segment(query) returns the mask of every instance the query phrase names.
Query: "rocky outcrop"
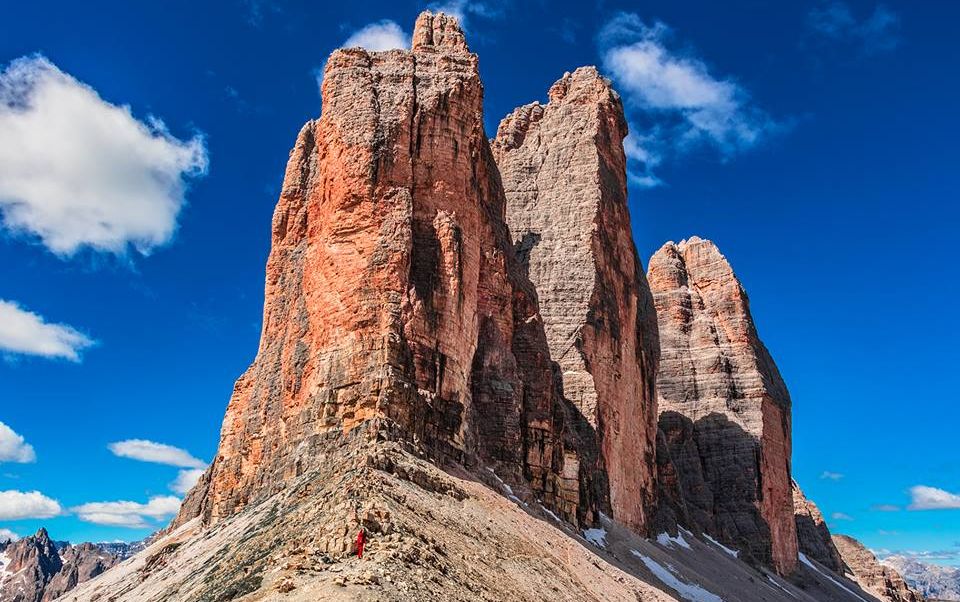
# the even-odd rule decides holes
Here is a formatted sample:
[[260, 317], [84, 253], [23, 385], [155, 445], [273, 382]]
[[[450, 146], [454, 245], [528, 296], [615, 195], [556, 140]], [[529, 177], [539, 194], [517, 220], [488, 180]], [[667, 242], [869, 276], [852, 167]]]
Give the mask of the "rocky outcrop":
[[831, 534], [819, 509], [813, 502], [807, 499], [795, 481], [793, 487], [794, 514], [795, 518], [799, 551], [834, 572], [843, 575], [845, 569], [841, 556], [834, 543]]
[[219, 451], [208, 473], [187, 499], [175, 527], [198, 515], [213, 524], [284, 488], [293, 479], [322, 465], [336, 448], [387, 439], [401, 441], [436, 461], [489, 466], [502, 478], [568, 520], [592, 524], [608, 505], [605, 484], [597, 475], [599, 448], [593, 429], [560, 394], [560, 383], [549, 353], [535, 293], [516, 260], [505, 221], [505, 198], [482, 122], [482, 88], [476, 63], [454, 18], [425, 12], [416, 20], [411, 51], [371, 52], [358, 48], [336, 50], [327, 62], [323, 82], [323, 115], [303, 127], [292, 151], [273, 221], [272, 249], [267, 263], [263, 328], [257, 359], [236, 384], [222, 427]]
[[46, 530], [41, 528], [36, 534], [5, 545], [0, 543], [0, 600], [7, 602], [46, 602], [54, 600], [78, 585], [99, 575], [119, 561], [117, 557], [93, 544], [87, 543], [76, 545], [65, 544], [58, 550], [56, 543], [51, 540]]
[[622, 142], [628, 131], [619, 96], [592, 66], [566, 74], [550, 88], [548, 104], [533, 103], [519, 108], [502, 120], [492, 147], [506, 192], [508, 224], [522, 265], [536, 289], [551, 357], [561, 368], [564, 395], [598, 433], [614, 519], [641, 531], [648, 527], [648, 513], [655, 500], [655, 456], [657, 412], [654, 386], [658, 354], [657, 327], [652, 298], [633, 240], [626, 196], [626, 164]]
[[878, 561], [874, 555], [859, 542], [851, 537], [843, 535], [834, 535], [833, 540], [846, 568], [846, 574], [867, 591], [888, 602], [923, 602], [923, 597], [909, 587], [897, 571], [890, 567], [884, 566]]
[[712, 242], [694, 237], [678, 244], [667, 243], [651, 258], [647, 276], [658, 315], [661, 352], [657, 383], [660, 423], [678, 474], [685, 504], [697, 527], [743, 552], [746, 559], [772, 565], [781, 574], [789, 574], [797, 564], [797, 540], [791, 486], [791, 452], [790, 397], [772, 358], [760, 340], [751, 316], [747, 296], [726, 259]]
[[906, 556], [897, 555], [884, 558], [881, 562], [899, 573], [911, 588], [931, 600], [960, 601], [960, 568], [940, 565], [928, 564]]

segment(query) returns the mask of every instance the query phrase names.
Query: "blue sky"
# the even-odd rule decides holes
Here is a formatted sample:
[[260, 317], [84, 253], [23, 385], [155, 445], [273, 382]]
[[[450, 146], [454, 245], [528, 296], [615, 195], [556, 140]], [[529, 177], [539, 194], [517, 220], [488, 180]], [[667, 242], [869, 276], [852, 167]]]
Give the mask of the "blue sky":
[[[645, 261], [664, 241], [699, 235], [717, 241], [750, 292], [755, 319], [794, 396], [794, 475], [839, 532], [851, 533], [876, 550], [911, 551], [943, 563], [960, 564], [960, 455], [957, 451], [956, 363], [958, 270], [954, 256], [960, 184], [956, 141], [960, 132], [960, 56], [954, 35], [960, 4], [949, 2], [496, 2], [451, 4], [464, 16], [471, 48], [481, 56], [488, 135], [513, 107], [539, 98], [568, 69], [596, 63], [622, 91], [632, 129], [630, 202], [638, 248]], [[349, 40], [369, 45], [403, 43], [423, 2], [174, 2], [13, 3], [0, 21], [0, 322], [0, 527], [22, 536], [45, 524], [55, 538], [75, 540], [137, 539], [164, 522], [175, 508], [181, 484], [212, 458], [232, 384], [256, 354], [271, 215], [289, 149], [302, 123], [320, 113], [316, 74], [330, 51]]]

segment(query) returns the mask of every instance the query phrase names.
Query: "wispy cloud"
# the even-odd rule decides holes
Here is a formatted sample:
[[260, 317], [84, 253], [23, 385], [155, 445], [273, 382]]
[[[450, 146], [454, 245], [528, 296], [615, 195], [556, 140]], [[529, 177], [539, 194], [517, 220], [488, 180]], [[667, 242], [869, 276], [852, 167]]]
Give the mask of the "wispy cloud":
[[847, 3], [841, 1], [825, 2], [808, 13], [808, 25], [812, 33], [824, 40], [855, 45], [866, 54], [873, 54], [890, 51], [896, 48], [900, 42], [899, 35], [900, 20], [898, 14], [881, 4], [876, 5], [870, 14], [859, 19], [855, 16]]
[[17, 433], [11, 428], [0, 420], [0, 462], [30, 463], [36, 461], [36, 455], [32, 446], [26, 442], [25, 438]]
[[960, 495], [937, 488], [923, 485], [917, 485], [910, 489], [911, 498], [911, 503], [908, 507], [909, 510], [927, 510], [950, 509], [960, 509]]
[[833, 520], [850, 521], [854, 520], [854, 518], [848, 514], [841, 512], [835, 512], [830, 515]]
[[130, 246], [144, 254], [172, 240], [178, 215], [185, 202], [186, 178], [207, 172], [207, 155], [202, 135], [185, 141], [173, 137], [160, 119], [137, 120], [128, 106], [117, 106], [102, 99], [94, 89], [74, 79], [41, 55], [16, 59], [0, 75], [0, 211], [5, 228], [37, 239], [58, 256], [70, 256], [82, 248], [124, 255]]
[[29, 491], [8, 490], [0, 492], [0, 520], [47, 519], [63, 514], [63, 509], [57, 501], [44, 495], [38, 491]]
[[652, 185], [659, 182], [651, 172], [666, 153], [686, 151], [705, 145], [715, 148], [725, 159], [753, 147], [771, 133], [782, 128], [752, 102], [749, 93], [731, 78], [716, 77], [701, 58], [671, 48], [672, 30], [661, 22], [647, 24], [634, 13], [620, 13], [605, 25], [598, 36], [603, 67], [616, 83], [624, 98], [632, 131], [638, 134], [626, 146], [636, 182]]
[[369, 24], [354, 32], [340, 46], [345, 48], [360, 47], [370, 51], [382, 51], [394, 49], [405, 49], [410, 47], [411, 36], [406, 32], [394, 21], [385, 19], [374, 23]]
[[458, 21], [463, 29], [469, 29], [471, 19], [475, 16], [483, 18], [498, 18], [504, 15], [504, 2], [481, 2], [473, 0], [448, 0], [446, 1], [428, 3], [428, 9], [435, 12], [442, 12], [456, 17]]
[[896, 512], [901, 510], [901, 506], [890, 504], [879, 504], [871, 507], [872, 510], [882, 512]]
[[0, 300], [0, 351], [13, 354], [34, 355], [50, 358], [62, 358], [79, 362], [81, 351], [93, 345], [94, 341], [71, 326], [46, 322], [42, 316], [24, 309], [12, 301]]
[[111, 443], [107, 446], [111, 452], [118, 456], [146, 462], [162, 464], [181, 468], [196, 469], [203, 469], [207, 466], [205, 462], [193, 456], [184, 449], [169, 445], [141, 439], [132, 439]]
[[171, 517], [178, 512], [182, 500], [173, 496], [157, 496], [149, 499], [146, 504], [130, 501], [94, 502], [83, 504], [72, 509], [80, 520], [100, 525], [133, 528], [151, 528], [156, 527], [158, 522]]
[[827, 480], [838, 481], [842, 479], [844, 475], [840, 473], [828, 471], [823, 471], [820, 476], [820, 479]]

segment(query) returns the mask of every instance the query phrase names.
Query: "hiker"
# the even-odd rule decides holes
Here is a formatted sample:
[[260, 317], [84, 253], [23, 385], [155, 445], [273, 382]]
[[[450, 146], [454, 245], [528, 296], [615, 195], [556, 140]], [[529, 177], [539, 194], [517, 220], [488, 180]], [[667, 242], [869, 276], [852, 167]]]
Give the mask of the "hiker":
[[356, 542], [357, 554], [358, 558], [362, 558], [365, 540], [365, 531], [361, 528], [357, 536]]

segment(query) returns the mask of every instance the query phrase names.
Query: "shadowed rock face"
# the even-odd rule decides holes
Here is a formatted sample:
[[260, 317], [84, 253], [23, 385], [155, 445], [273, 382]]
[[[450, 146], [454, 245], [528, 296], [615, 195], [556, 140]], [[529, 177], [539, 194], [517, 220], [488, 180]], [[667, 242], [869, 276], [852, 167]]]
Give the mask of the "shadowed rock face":
[[65, 545], [58, 550], [57, 545], [50, 539], [46, 530], [41, 528], [35, 535], [7, 544], [0, 544], [0, 600], [7, 602], [48, 602], [56, 599], [76, 586], [95, 577], [119, 562], [118, 558], [93, 544]]
[[846, 568], [846, 574], [867, 591], [888, 602], [923, 602], [923, 597], [909, 587], [898, 572], [893, 568], [880, 564], [876, 557], [859, 542], [853, 538], [843, 535], [833, 535], [833, 541], [838, 551]]
[[814, 503], [806, 498], [795, 481], [793, 487], [794, 508], [799, 550], [808, 557], [818, 562], [822, 565], [839, 574], [843, 574], [844, 570], [843, 561], [832, 539], [831, 534], [819, 509]]
[[647, 277], [654, 297], [659, 324], [661, 355], [657, 386], [662, 428], [678, 475], [688, 511], [699, 527], [743, 551], [748, 559], [772, 565], [781, 575], [790, 573], [797, 563], [797, 542], [791, 486], [790, 397], [774, 363], [757, 334], [750, 314], [747, 296], [725, 258], [711, 242], [694, 238], [680, 243], [666, 243], [651, 259]]
[[604, 479], [595, 475], [597, 445], [580, 415], [563, 400], [544, 334], [534, 290], [516, 262], [505, 222], [505, 199], [482, 122], [482, 89], [475, 55], [469, 51], [454, 18], [424, 13], [416, 21], [412, 51], [368, 52], [359, 48], [337, 50], [328, 60], [323, 79], [323, 116], [303, 126], [291, 155], [273, 221], [272, 249], [267, 263], [263, 328], [257, 359], [236, 384], [222, 427], [219, 451], [209, 471], [187, 499], [174, 527], [200, 514], [213, 523], [270, 494], [325, 459], [331, 449], [379, 438], [402, 440], [437, 460], [490, 464], [507, 481], [527, 484], [534, 495], [569, 520], [591, 522], [606, 504]]
[[626, 198], [626, 172], [622, 141], [628, 131], [619, 97], [593, 67], [584, 67], [564, 76], [550, 88], [548, 105], [534, 103], [520, 107], [501, 121], [493, 149], [506, 191], [508, 224], [522, 263], [537, 291], [550, 353], [562, 372], [564, 397], [572, 403], [596, 431], [601, 444], [602, 466], [608, 476], [613, 517], [639, 531], [647, 528], [649, 508], [654, 504], [656, 425], [655, 375], [658, 352], [656, 319], [651, 296], [633, 240]]

